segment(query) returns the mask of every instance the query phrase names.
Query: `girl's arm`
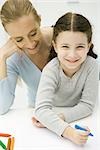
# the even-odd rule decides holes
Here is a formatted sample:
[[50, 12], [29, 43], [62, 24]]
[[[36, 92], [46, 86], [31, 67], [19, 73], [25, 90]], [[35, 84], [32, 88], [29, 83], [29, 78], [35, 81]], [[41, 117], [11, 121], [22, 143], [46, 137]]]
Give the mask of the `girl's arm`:
[[59, 80], [57, 79], [56, 70], [53, 71], [48, 68], [48, 69], [45, 68], [42, 73], [38, 90], [36, 100], [35, 117], [46, 127], [56, 133], [61, 136], [61, 135], [65, 129], [68, 125], [68, 123], [67, 123], [58, 117], [58, 116], [52, 109], [53, 105], [53, 101], [54, 93], [56, 89], [57, 85], [58, 87], [58, 82]]
[[91, 66], [92, 66], [91, 69], [87, 75], [87, 77], [86, 81], [84, 85], [84, 89], [83, 89], [81, 98], [79, 103], [73, 107], [61, 108], [60, 108], [56, 111], [62, 112], [65, 118], [65, 121], [69, 122], [68, 123], [72, 122], [76, 120], [78, 120], [82, 118], [86, 117], [92, 114], [93, 110], [94, 107], [98, 99], [98, 95], [99, 83], [99, 71], [98, 64], [96, 63], [92, 65], [92, 63]]
[[[48, 69], [44, 71], [43, 70], [42, 74], [38, 90], [37, 95], [36, 101], [35, 116], [42, 124], [42, 125], [46, 127], [52, 131], [60, 136], [62, 136], [70, 140], [75, 143], [80, 145], [81, 144], [85, 144], [88, 138], [88, 135], [90, 131], [80, 132], [77, 131], [73, 128], [66, 122], [59, 117], [53, 110], [52, 108], [53, 106], [53, 99], [56, 88], [58, 84], [57, 79], [56, 73], [54, 75], [53, 72], [49, 69]], [[56, 70], [54, 71], [56, 72]]]

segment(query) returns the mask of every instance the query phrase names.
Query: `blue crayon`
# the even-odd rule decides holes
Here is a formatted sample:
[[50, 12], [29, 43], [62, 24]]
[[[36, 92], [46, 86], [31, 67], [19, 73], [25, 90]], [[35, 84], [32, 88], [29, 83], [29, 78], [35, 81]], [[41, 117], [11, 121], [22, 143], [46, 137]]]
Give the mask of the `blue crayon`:
[[[80, 125], [75, 125], [75, 128], [80, 130], [87, 131], [85, 128], [78, 126]], [[91, 133], [89, 133], [89, 136], [93, 136], [93, 134]]]

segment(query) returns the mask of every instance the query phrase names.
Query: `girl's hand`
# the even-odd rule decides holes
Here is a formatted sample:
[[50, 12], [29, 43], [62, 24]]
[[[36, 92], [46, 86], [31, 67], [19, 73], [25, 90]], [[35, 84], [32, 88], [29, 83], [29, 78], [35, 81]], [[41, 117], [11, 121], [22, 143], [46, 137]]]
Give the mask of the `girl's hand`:
[[[34, 125], [40, 128], [45, 128], [45, 126], [41, 123], [34, 117], [32, 117], [32, 121]], [[59, 116], [62, 120], [64, 120], [64, 116], [62, 113], [57, 115]]]
[[35, 126], [41, 128], [45, 128], [45, 126], [40, 123], [35, 117], [32, 117], [32, 121]]
[[59, 115], [58, 113], [59, 118], [63, 120], [64, 122], [65, 118], [64, 116], [63, 113], [60, 113]]
[[[69, 139], [70, 140], [74, 143], [80, 145], [82, 145], [86, 143], [88, 139], [88, 136], [90, 132], [90, 130], [86, 131], [77, 130], [69, 126], [68, 126], [63, 133], [62, 136]], [[86, 130], [88, 129], [87, 127]]]
[[5, 60], [14, 53], [17, 52], [21, 52], [21, 49], [18, 48], [16, 44], [15, 44], [11, 38], [10, 38], [4, 46], [0, 48], [0, 59], [3, 60], [4, 59]]

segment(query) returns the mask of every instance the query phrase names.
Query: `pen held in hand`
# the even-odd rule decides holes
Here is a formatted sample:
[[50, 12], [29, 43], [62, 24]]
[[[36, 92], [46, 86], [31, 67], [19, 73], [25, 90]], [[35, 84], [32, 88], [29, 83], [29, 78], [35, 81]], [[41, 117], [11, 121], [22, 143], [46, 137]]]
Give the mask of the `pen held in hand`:
[[[87, 131], [85, 128], [78, 126], [80, 125], [75, 125], [75, 128], [80, 130]], [[89, 136], [93, 136], [93, 134], [91, 133], [89, 133]]]

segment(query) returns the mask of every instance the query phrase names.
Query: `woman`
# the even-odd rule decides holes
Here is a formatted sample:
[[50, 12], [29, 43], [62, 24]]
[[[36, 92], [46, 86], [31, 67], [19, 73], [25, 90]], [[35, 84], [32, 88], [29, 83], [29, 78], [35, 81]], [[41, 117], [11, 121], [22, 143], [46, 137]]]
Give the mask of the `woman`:
[[29, 105], [33, 107], [35, 102], [35, 97], [41, 74], [41, 72], [43, 68], [46, 64], [48, 60], [49, 53], [51, 45], [52, 35], [52, 28], [40, 28], [41, 19], [34, 8], [29, 0], [9, 0], [4, 3], [1, 9], [1, 14], [0, 12], [1, 20], [2, 24], [7, 33], [11, 36], [8, 42], [1, 48], [0, 49], [0, 114], [5, 114], [9, 109], [13, 103], [14, 102], [15, 92], [16, 85], [18, 77], [19, 76], [23, 79], [26, 84], [28, 88], [28, 93]]

